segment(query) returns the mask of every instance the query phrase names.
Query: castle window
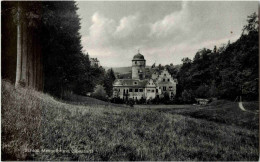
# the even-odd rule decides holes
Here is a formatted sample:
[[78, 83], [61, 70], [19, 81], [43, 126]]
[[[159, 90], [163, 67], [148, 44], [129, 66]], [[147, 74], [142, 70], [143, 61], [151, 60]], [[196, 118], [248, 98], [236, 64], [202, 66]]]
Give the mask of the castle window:
[[134, 82], [134, 85], [137, 85], [137, 82]]
[[138, 89], [135, 89], [135, 92], [138, 92]]
[[150, 92], [150, 89], [148, 89], [147, 92]]
[[166, 74], [163, 75], [166, 76]]
[[163, 82], [165, 82], [165, 79], [163, 79]]
[[137, 61], [135, 61], [135, 64], [137, 64]]
[[166, 91], [166, 87], [164, 85], [163, 90], [164, 91]]
[[168, 83], [170, 80], [171, 79], [168, 79]]
[[154, 92], [154, 90], [151, 91]]
[[139, 92], [143, 92], [143, 89], [139, 89]]
[[158, 89], [156, 89], [156, 93], [158, 93]]
[[132, 92], [134, 90], [130, 89], [129, 88], [129, 92]]

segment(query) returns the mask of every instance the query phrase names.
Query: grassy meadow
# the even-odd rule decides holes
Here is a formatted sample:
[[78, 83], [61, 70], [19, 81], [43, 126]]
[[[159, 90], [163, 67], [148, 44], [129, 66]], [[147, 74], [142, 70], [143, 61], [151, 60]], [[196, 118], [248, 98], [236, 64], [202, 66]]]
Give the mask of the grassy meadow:
[[[1, 93], [2, 97], [2, 146], [2, 160], [177, 160], [254, 160], [258, 160], [259, 151], [258, 147], [259, 143], [258, 136], [258, 113], [241, 112], [236, 103], [225, 101], [219, 101], [206, 107], [188, 105], [187, 108], [157, 108], [149, 109], [136, 107], [132, 108], [124, 106], [109, 104], [95, 100], [95, 104], [88, 104], [83, 101], [77, 103], [58, 101], [49, 95], [23, 88], [16, 89], [8, 82], [2, 80], [2, 89]], [[252, 112], [259, 103], [247, 103], [247, 106], [253, 105]], [[89, 97], [88, 102], [93, 102]]]

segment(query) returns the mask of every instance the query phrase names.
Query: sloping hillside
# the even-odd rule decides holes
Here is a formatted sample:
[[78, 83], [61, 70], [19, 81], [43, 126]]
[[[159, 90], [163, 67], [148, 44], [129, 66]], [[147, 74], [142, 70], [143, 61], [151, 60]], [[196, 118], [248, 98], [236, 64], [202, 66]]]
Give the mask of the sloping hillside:
[[2, 147], [2, 160], [100, 160], [215, 160], [258, 160], [258, 131], [255, 131], [240, 127], [194, 118], [188, 116], [135, 108], [127, 108], [99, 105], [76, 105], [60, 102], [48, 95], [22, 88], [16, 89], [8, 82], [2, 81]]
[[[259, 128], [259, 114], [255, 111], [247, 112], [243, 111], [238, 107], [238, 103], [224, 100], [219, 100], [221, 101], [215, 101], [213, 102], [207, 106], [199, 107], [201, 106], [196, 106], [196, 108], [190, 109], [192, 108], [172, 109], [171, 108], [165, 109], [156, 109], [156, 111], [174, 114], [178, 114], [192, 117], [193, 118], [202, 119], [215, 122], [229, 125], [233, 125], [257, 131]], [[248, 109], [255, 109], [259, 106], [257, 102], [248, 102], [244, 104], [247, 108]]]
[[95, 106], [97, 105], [102, 106], [119, 107], [128, 107], [130, 106], [120, 104], [116, 104], [100, 100], [95, 98], [85, 96], [75, 95], [77, 94], [73, 94], [68, 97], [67, 97], [66, 101], [62, 101], [60, 102], [76, 105], [80, 105], [91, 106]]

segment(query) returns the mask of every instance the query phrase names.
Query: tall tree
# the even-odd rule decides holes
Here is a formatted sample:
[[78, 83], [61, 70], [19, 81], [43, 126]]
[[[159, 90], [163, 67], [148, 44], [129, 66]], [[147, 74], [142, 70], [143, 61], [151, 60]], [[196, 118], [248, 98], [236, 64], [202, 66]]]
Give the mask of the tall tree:
[[106, 72], [106, 74], [104, 80], [104, 85], [106, 92], [108, 96], [112, 96], [113, 92], [113, 84], [116, 78], [114, 72], [112, 68], [110, 69]]
[[17, 18], [17, 59], [16, 72], [16, 76], [15, 87], [18, 87], [20, 81], [21, 75], [21, 67], [22, 61], [21, 63], [22, 51], [21, 44], [22, 40], [20, 39], [22, 39], [21, 32], [21, 18], [20, 14], [21, 11], [19, 2], [18, 1]]
[[[2, 39], [5, 40], [4, 47], [2, 51], [3, 55], [4, 64], [3, 65], [4, 75], [3, 73], [3, 78], [7, 78], [13, 80], [12, 74], [15, 76], [14, 82], [16, 87], [20, 84], [30, 86], [37, 89], [39, 86], [40, 79], [31, 81], [35, 84], [29, 84], [28, 76], [28, 72], [29, 68], [27, 65], [29, 61], [34, 61], [37, 67], [32, 67], [31, 69], [36, 71], [33, 75], [34, 78], [39, 77], [40, 73], [39, 70], [42, 65], [42, 62], [39, 62], [41, 55], [39, 55], [36, 47], [39, 43], [39, 37], [34, 37], [35, 32], [39, 31], [38, 26], [39, 28], [39, 24], [34, 21], [39, 22], [39, 18], [37, 14], [39, 14], [40, 6], [38, 2], [17, 2], [3, 2], [2, 11], [2, 15], [4, 20], [3, 23], [2, 33], [8, 33], [2, 35]], [[9, 64], [13, 64], [12, 61], [8, 61], [6, 57], [12, 56], [10, 55], [14, 55], [11, 60], [15, 59], [16, 64], [15, 69], [15, 74], [13, 74], [13, 71], [9, 70], [10, 66], [12, 70], [14, 68]], [[10, 31], [13, 32], [13, 25], [17, 26], [16, 27], [16, 31], [14, 33], [10, 33]], [[31, 40], [34, 39], [34, 41], [32, 41], [36, 46], [32, 46], [28, 40]], [[27, 60], [31, 56], [35, 56], [34, 60]], [[12, 44], [14, 39], [16, 41], [16, 45]], [[9, 49], [15, 49], [15, 55], [13, 50]], [[32, 34], [29, 34], [28, 29]], [[9, 23], [13, 21], [15, 23]], [[37, 15], [37, 17], [34, 16]]]
[[56, 2], [49, 2], [45, 1], [47, 2], [42, 2], [43, 6], [42, 13], [43, 11], [42, 26], [42, 32], [41, 32], [44, 57], [44, 64], [45, 78], [44, 82], [46, 91], [55, 95], [61, 97], [68, 91], [72, 92], [75, 88], [78, 82], [78, 78], [80, 75], [81, 70], [79, 69], [81, 64], [81, 60], [83, 59], [82, 54], [80, 41], [81, 37], [79, 33], [80, 27], [80, 20], [76, 12], [77, 9], [76, 2], [72, 1]]

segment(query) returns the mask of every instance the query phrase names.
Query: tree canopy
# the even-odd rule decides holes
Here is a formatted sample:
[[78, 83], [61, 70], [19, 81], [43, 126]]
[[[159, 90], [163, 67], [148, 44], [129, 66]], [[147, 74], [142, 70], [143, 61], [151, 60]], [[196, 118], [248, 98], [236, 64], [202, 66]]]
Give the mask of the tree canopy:
[[[258, 48], [258, 16], [254, 13], [248, 17], [247, 24], [243, 27], [242, 33], [239, 39], [231, 44], [230, 42], [218, 48], [215, 46], [213, 50], [203, 48], [197, 52], [192, 61], [188, 58], [182, 59], [183, 63], [177, 75], [181, 92], [184, 92], [179, 97], [185, 97], [185, 101], [190, 92], [190, 96], [207, 98], [210, 97], [216, 97], [233, 100], [238, 96], [243, 95], [244, 99], [253, 100], [258, 100], [258, 59], [259, 61]], [[176, 75], [176, 72], [169, 71], [172, 75]]]

